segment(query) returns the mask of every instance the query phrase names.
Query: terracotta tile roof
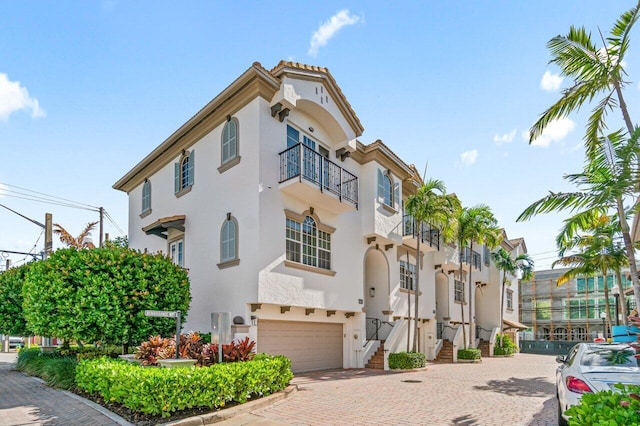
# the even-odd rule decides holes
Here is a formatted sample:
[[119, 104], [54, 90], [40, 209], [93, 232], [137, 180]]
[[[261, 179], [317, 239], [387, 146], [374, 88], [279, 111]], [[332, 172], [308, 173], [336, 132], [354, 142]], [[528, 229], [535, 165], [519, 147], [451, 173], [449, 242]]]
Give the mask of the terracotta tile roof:
[[[291, 69], [316, 73], [325, 75], [331, 84], [335, 89], [341, 101], [345, 106], [353, 118], [360, 130], [360, 135], [364, 130], [364, 128], [351, 105], [334, 78], [326, 67], [321, 67], [313, 65], [304, 64], [297, 62], [287, 61], [282, 60], [268, 72], [274, 77], [277, 78], [287, 69]], [[254, 66], [261, 66], [260, 62], [254, 62]]]

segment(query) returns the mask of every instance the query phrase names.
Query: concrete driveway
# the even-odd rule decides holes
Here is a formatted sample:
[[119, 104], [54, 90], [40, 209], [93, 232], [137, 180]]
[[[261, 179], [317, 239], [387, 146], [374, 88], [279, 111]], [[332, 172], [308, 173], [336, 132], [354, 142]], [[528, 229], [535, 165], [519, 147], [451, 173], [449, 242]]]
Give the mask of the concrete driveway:
[[293, 383], [298, 385], [299, 391], [281, 402], [229, 421], [225, 424], [355, 425], [556, 425], [557, 408], [554, 379], [556, 364], [553, 356], [524, 354], [518, 354], [511, 358], [487, 358], [480, 364], [429, 364], [425, 370], [399, 373], [364, 370], [351, 370], [304, 374], [295, 378]]

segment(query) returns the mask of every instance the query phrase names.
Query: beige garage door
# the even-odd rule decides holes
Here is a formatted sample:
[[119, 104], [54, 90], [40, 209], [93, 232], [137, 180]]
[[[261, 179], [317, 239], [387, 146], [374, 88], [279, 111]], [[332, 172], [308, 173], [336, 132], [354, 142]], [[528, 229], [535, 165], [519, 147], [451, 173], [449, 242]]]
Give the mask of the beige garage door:
[[339, 368], [343, 368], [343, 326], [339, 323], [323, 323], [288, 321], [281, 321], [259, 320], [258, 327], [258, 351], [274, 355], [281, 354], [291, 359], [293, 372], [301, 372]]

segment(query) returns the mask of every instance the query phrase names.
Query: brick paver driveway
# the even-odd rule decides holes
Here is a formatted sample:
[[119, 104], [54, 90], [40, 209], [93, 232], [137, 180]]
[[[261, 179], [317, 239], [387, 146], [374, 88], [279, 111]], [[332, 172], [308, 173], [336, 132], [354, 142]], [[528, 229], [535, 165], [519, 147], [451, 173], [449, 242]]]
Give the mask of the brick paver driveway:
[[307, 374], [296, 377], [293, 381], [300, 389], [289, 398], [273, 405], [251, 413], [254, 420], [266, 425], [268, 420], [293, 425], [471, 425], [555, 425], [557, 408], [555, 393], [554, 376], [556, 364], [553, 356], [521, 354], [511, 358], [485, 358], [482, 364], [429, 364], [425, 370], [399, 373], [381, 373], [368, 370], [349, 370]]

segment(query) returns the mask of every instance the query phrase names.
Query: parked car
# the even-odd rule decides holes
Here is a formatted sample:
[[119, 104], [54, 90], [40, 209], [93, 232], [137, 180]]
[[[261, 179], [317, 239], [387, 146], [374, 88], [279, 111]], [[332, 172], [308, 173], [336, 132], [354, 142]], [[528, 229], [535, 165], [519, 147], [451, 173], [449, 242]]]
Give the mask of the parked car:
[[568, 408], [579, 403], [580, 398], [583, 393], [597, 392], [604, 390], [618, 390], [613, 387], [617, 383], [640, 385], [640, 367], [635, 356], [636, 352], [634, 348], [625, 343], [578, 343], [570, 350], [568, 356], [560, 355], [555, 359], [560, 363], [556, 373], [556, 383], [558, 403], [558, 425], [567, 425], [568, 418], [563, 414]]
[[10, 336], [9, 339], [9, 346], [10, 348], [14, 348], [23, 347], [24, 345], [24, 339], [21, 337]]

